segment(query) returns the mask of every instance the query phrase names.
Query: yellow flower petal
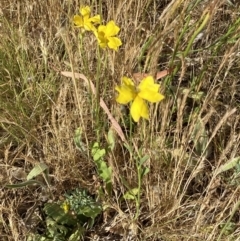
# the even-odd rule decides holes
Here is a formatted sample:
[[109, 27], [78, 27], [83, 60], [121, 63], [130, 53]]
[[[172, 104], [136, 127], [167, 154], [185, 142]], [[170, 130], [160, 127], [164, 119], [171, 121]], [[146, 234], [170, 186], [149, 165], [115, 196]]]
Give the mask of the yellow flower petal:
[[110, 37], [108, 38], [109, 42], [108, 40], [108, 46], [110, 49], [114, 49], [116, 52], [118, 49], [118, 47], [122, 45], [122, 43], [120, 39], [116, 37]]
[[159, 102], [164, 99], [164, 96], [162, 94], [151, 91], [146, 89], [146, 90], [141, 91], [138, 95], [140, 98], [141, 96], [141, 98], [153, 103]]
[[120, 28], [116, 25], [115, 25], [114, 21], [111, 21], [107, 23], [105, 33], [106, 37], [111, 37], [117, 35], [120, 30]]
[[134, 82], [129, 78], [124, 76], [123, 78], [122, 76], [122, 81], [124, 85], [134, 86]]
[[155, 103], [161, 101], [164, 97], [162, 94], [158, 93], [160, 86], [159, 84], [154, 84], [154, 80], [152, 76], [148, 76], [142, 80], [138, 87], [139, 91], [139, 92], [138, 96], [150, 102]]
[[98, 27], [97, 34], [95, 34], [98, 40], [100, 47], [104, 48], [107, 46], [111, 49], [118, 50], [118, 47], [122, 45], [122, 43], [120, 39], [114, 36], [120, 31], [120, 29], [119, 27], [115, 25], [114, 21], [109, 21], [105, 27], [105, 25], [101, 25]]
[[120, 87], [118, 86], [114, 89], [119, 92], [119, 94], [117, 98], [116, 99], [117, 102], [121, 104], [126, 104], [133, 100], [135, 98], [136, 94], [132, 89], [127, 87], [128, 86], [122, 86]]
[[154, 80], [152, 76], [148, 76], [142, 80], [138, 87], [138, 88], [140, 91], [146, 89], [150, 89], [151, 91], [158, 92], [160, 85], [158, 84], [154, 84]]
[[96, 16], [90, 18], [90, 15], [91, 11], [89, 6], [87, 6], [79, 9], [80, 15], [75, 15], [73, 20], [74, 24], [78, 27], [84, 28], [85, 30], [92, 31], [97, 31], [94, 25], [92, 24], [96, 23], [100, 23], [100, 15], [96, 15]]
[[122, 85], [115, 88], [119, 93], [118, 97], [116, 99], [117, 102], [121, 104], [126, 104], [133, 100], [136, 97], [137, 93], [133, 82], [130, 78], [124, 77], [122, 79]]
[[83, 22], [83, 18], [81, 16], [77, 15], [75, 15], [73, 19], [74, 24], [78, 27], [83, 27], [84, 26]]
[[89, 16], [91, 12], [90, 7], [89, 6], [85, 6], [85, 7], [80, 8], [79, 12], [80, 12], [82, 16], [84, 16], [88, 15]]
[[133, 100], [130, 110], [131, 115], [135, 122], [139, 121], [140, 117], [147, 119], [149, 119], [149, 111], [148, 106], [145, 100], [146, 100], [153, 103], [161, 101], [164, 97], [163, 95], [158, 92], [160, 85], [154, 83], [154, 80], [152, 76], [147, 76], [149, 77], [144, 78], [137, 88], [135, 87], [134, 83], [130, 78], [124, 77], [122, 79], [122, 84], [121, 86], [117, 86], [116, 89], [119, 93], [119, 95], [117, 98], [117, 102], [122, 104], [126, 104], [130, 101]]
[[100, 23], [101, 20], [100, 15], [96, 15], [88, 19], [90, 21], [93, 23]]
[[84, 22], [84, 26], [83, 26], [86, 30], [95, 32], [96, 30], [96, 29], [93, 24], [89, 21], [85, 21], [87, 22]]
[[101, 42], [100, 40], [99, 45], [102, 49], [103, 49], [107, 47], [107, 43], [105, 42]]
[[107, 26], [101, 25], [98, 27], [98, 33], [101, 33], [105, 35], [106, 27]]
[[108, 40], [105, 38], [104, 33], [105, 32], [94, 31], [94, 33], [98, 41], [99, 46], [102, 48], [106, 48], [107, 46]]
[[146, 119], [149, 119], [149, 114], [148, 107], [146, 103], [143, 99], [138, 96], [137, 95], [133, 102], [131, 106], [130, 112], [132, 117], [136, 123], [137, 122], [138, 122], [141, 116], [142, 117]]
[[99, 29], [95, 32], [94, 33], [97, 38], [99, 45], [102, 48], [106, 48], [108, 43], [108, 39], [105, 37], [105, 33], [106, 27], [107, 26], [101, 25], [97, 28]]

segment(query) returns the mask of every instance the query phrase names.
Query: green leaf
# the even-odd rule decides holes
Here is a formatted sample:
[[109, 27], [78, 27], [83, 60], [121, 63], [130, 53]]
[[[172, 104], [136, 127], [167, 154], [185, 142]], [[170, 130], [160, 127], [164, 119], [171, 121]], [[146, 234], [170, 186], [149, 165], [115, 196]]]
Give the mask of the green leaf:
[[81, 207], [81, 212], [84, 216], [94, 219], [102, 212], [102, 210], [101, 206], [94, 205], [96, 206], [90, 205], [92, 206], [87, 206]]
[[98, 173], [104, 182], [105, 182], [106, 186], [107, 192], [110, 193], [112, 188], [111, 182], [112, 170], [111, 168], [107, 166], [107, 164], [103, 159], [106, 154], [106, 153], [105, 149], [100, 149], [99, 144], [96, 142], [95, 142], [92, 148], [92, 151], [91, 151], [93, 159], [97, 166], [98, 172]]
[[101, 173], [101, 175], [100, 175], [103, 179], [106, 183], [107, 182], [111, 181], [112, 171], [111, 167], [108, 167], [106, 163], [107, 162], [102, 161], [101, 164], [101, 169], [100, 167]]
[[208, 145], [207, 147], [208, 140], [209, 142], [209, 137], [204, 124], [202, 120], [200, 118], [196, 121], [191, 137], [192, 141], [193, 139], [195, 151], [199, 156], [204, 155], [207, 157], [210, 153], [210, 149]]
[[111, 167], [108, 167], [106, 163], [107, 162], [101, 161], [100, 160], [99, 171], [98, 169], [100, 177], [102, 178], [105, 183], [110, 183], [111, 181], [112, 171]]
[[36, 180], [28, 180], [30, 181], [26, 181], [21, 183], [15, 184], [11, 184], [5, 185], [5, 187], [10, 188], [20, 188], [30, 185], [37, 184], [44, 187], [46, 186], [41, 182]]
[[130, 190], [124, 194], [123, 198], [127, 200], [134, 200], [137, 195], [138, 195], [139, 189], [138, 188], [134, 188]]
[[82, 128], [80, 127], [75, 130], [74, 138], [74, 142], [76, 146], [81, 152], [85, 152], [86, 150], [86, 146], [82, 141]]
[[42, 235], [30, 233], [28, 237], [27, 236], [27, 241], [53, 241], [53, 239], [51, 238], [47, 238]]
[[126, 143], [124, 143], [124, 145], [129, 152], [129, 153], [133, 154], [133, 151], [130, 145]]
[[140, 159], [139, 164], [140, 166], [146, 162], [149, 158], [149, 157], [150, 156], [146, 155]]
[[77, 223], [77, 219], [72, 215], [68, 213], [65, 213], [64, 211], [59, 204], [55, 203], [46, 203], [44, 207], [44, 210], [48, 217], [50, 217], [59, 224], [65, 224], [71, 226], [75, 226]]
[[84, 233], [85, 229], [83, 227], [79, 226], [71, 236], [69, 237], [68, 241], [78, 241], [82, 240]]
[[236, 157], [231, 160], [227, 163], [224, 164], [220, 166], [216, 172], [217, 175], [221, 173], [231, 169], [238, 165], [240, 161], [240, 156], [239, 156], [237, 157]]
[[126, 188], [129, 189], [130, 189], [130, 186], [126, 179], [122, 176], [120, 176], [121, 181]]
[[48, 170], [48, 166], [44, 163], [38, 163], [30, 172], [27, 177], [27, 180], [30, 180], [35, 177], [47, 170]]
[[144, 167], [143, 169], [142, 167], [141, 178], [142, 178], [149, 173], [150, 169], [148, 167]]
[[93, 159], [95, 162], [102, 159], [105, 155], [106, 153], [105, 149], [100, 149], [99, 144], [96, 142], [95, 142], [92, 148], [92, 151], [91, 151]]
[[111, 128], [108, 132], [108, 136], [107, 137], [110, 150], [113, 151], [113, 150], [115, 146], [115, 134], [113, 130]]
[[182, 89], [182, 93], [184, 94], [188, 94], [189, 97], [197, 101], [200, 101], [204, 96], [204, 92], [200, 91], [199, 92], [189, 91], [191, 90], [187, 88], [183, 88], [185, 89]]
[[60, 224], [51, 218], [49, 217], [47, 217], [46, 220], [47, 229], [46, 234], [47, 237], [52, 237], [54, 241], [63, 241], [67, 240], [64, 238], [69, 234], [70, 230], [70, 228], [63, 226], [65, 225]]

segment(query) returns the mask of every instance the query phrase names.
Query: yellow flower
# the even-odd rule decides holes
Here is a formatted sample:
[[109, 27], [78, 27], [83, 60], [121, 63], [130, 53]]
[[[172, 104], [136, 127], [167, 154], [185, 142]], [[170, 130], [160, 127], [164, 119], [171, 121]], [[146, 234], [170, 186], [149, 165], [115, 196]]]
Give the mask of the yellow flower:
[[148, 76], [142, 80], [140, 84], [136, 87], [133, 82], [130, 78], [124, 77], [122, 79], [123, 84], [122, 85], [115, 88], [119, 93], [118, 97], [116, 99], [117, 102], [121, 104], [126, 104], [130, 102], [131, 101], [133, 101], [130, 109], [130, 113], [135, 122], [138, 122], [141, 116], [142, 117], [146, 119], [149, 119], [149, 113], [148, 106], [146, 102], [147, 101], [154, 103], [156, 103], [164, 99], [164, 96], [158, 92], [160, 87], [160, 85], [158, 84], [154, 84], [154, 80], [152, 76]]
[[79, 9], [80, 15], [75, 15], [73, 21], [76, 26], [85, 30], [90, 31], [96, 31], [94, 24], [100, 24], [100, 15], [97, 15], [93, 17], [90, 17], [90, 15], [91, 11], [89, 6], [87, 6]]
[[65, 211], [63, 212], [68, 213], [69, 209], [70, 211], [70, 206], [68, 202], [66, 201], [64, 201], [61, 206], [61, 208]]
[[106, 24], [108, 25], [100, 25], [95, 33], [96, 36], [98, 40], [98, 42], [101, 48], [106, 48], [107, 46], [111, 49], [114, 49], [116, 52], [118, 49], [118, 47], [122, 45], [122, 44], [121, 40], [117, 37], [114, 37], [119, 33], [120, 29], [117, 25], [115, 25], [114, 21], [111, 21]]

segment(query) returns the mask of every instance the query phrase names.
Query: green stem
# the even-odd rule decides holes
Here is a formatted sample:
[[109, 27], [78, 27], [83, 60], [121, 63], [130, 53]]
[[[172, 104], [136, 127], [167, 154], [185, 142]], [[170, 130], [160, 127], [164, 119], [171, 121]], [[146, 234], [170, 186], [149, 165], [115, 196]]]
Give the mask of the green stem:
[[143, 175], [143, 171], [142, 164], [144, 163], [141, 163], [141, 154], [140, 156], [138, 152], [138, 158], [136, 160], [136, 164], [138, 180], [138, 191], [136, 199], [135, 197], [136, 205], [136, 212], [134, 220], [137, 220], [140, 214], [141, 195], [142, 181]]
[[190, 40], [186, 49], [183, 54], [183, 57], [186, 57], [189, 52], [192, 45], [198, 34], [200, 33], [207, 23], [210, 17], [210, 13], [207, 13], [204, 17], [203, 22], [202, 20], [202, 17], [199, 22], [201, 22], [202, 21], [202, 22], [198, 28], [197, 29], [193, 34]]
[[234, 215], [237, 211], [238, 210], [240, 205], [240, 201], [238, 201], [234, 207], [230, 217], [229, 218], [222, 229], [218, 238], [217, 241], [221, 241], [220, 240], [222, 236], [226, 230]]
[[97, 140], [99, 143], [100, 139], [100, 117], [99, 119], [100, 112], [100, 79], [101, 61], [100, 48], [98, 45], [97, 50], [97, 56], [98, 60], [97, 63], [96, 86], [96, 95], [95, 110], [96, 128]]
[[138, 192], [136, 200], [136, 212], [134, 220], [137, 220], [140, 214], [140, 202], [141, 186], [142, 182], [141, 177], [141, 166], [138, 165], [138, 161], [136, 161], [137, 172], [138, 178]]

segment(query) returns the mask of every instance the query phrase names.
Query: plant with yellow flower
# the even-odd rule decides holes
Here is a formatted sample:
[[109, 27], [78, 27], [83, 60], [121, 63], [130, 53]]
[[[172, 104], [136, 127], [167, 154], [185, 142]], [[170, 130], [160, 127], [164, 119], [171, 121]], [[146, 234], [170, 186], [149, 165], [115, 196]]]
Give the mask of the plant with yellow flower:
[[147, 119], [149, 119], [149, 110], [146, 101], [148, 101], [152, 103], [156, 103], [159, 102], [164, 99], [164, 96], [161, 94], [159, 92], [160, 85], [154, 83], [154, 80], [152, 76], [146, 76], [137, 87], [134, 83], [130, 78], [124, 77], [122, 79], [122, 85], [115, 88], [119, 93], [118, 97], [116, 99], [117, 102], [121, 104], [127, 104], [132, 101], [132, 103], [130, 109], [130, 113], [134, 121], [137, 122], [139, 121], [140, 117]]
[[123, 45], [122, 44], [121, 40], [117, 37], [115, 36], [119, 33], [120, 29], [115, 23], [114, 21], [110, 21], [105, 25], [100, 25], [97, 30], [98, 31], [94, 32], [98, 40], [99, 46], [102, 48], [110, 47], [109, 48], [114, 50], [117, 51], [119, 46]]
[[90, 7], [88, 6], [84, 6], [86, 7], [80, 7], [79, 11], [80, 15], [75, 15], [73, 19], [74, 24], [78, 27], [83, 29], [82, 30], [82, 31], [86, 31], [84, 30], [96, 32], [97, 31], [95, 26], [93, 25], [96, 24], [100, 24], [101, 18], [100, 20], [100, 15], [95, 15], [97, 16], [90, 17], [91, 11]]

